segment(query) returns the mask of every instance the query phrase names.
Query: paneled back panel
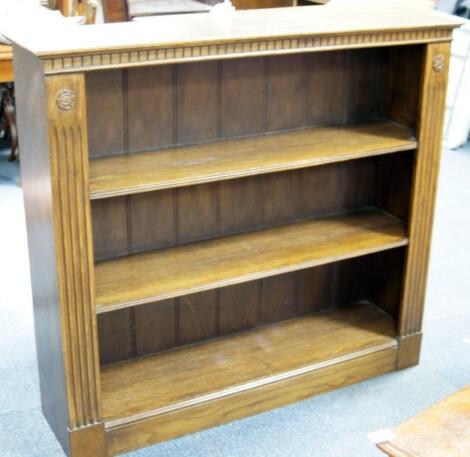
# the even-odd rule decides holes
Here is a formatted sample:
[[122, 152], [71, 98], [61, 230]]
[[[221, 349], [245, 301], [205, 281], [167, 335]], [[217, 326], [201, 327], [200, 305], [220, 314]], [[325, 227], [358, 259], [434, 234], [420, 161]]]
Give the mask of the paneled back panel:
[[[373, 206], [381, 208], [407, 221], [414, 154], [409, 152], [285, 172], [269, 174], [181, 188], [92, 201], [92, 208], [95, 260], [102, 260], [224, 236], [231, 235]], [[397, 185], [402, 190], [396, 193]]]
[[94, 201], [92, 203], [95, 259], [102, 260], [157, 249], [275, 226], [370, 206], [379, 206], [379, 197], [388, 190], [378, 186], [379, 173], [398, 174], [400, 161], [393, 159], [395, 170], [381, 164], [383, 159], [388, 163], [391, 157], [370, 158], [324, 166], [186, 187]]
[[384, 116], [389, 52], [387, 48], [380, 48], [259, 58], [242, 59], [93, 72], [87, 75], [87, 96], [89, 132], [89, 150], [92, 158], [110, 155], [160, 149], [165, 147], [214, 141], [218, 139], [245, 136], [315, 125], [339, 124]]
[[416, 129], [419, 116], [419, 104], [421, 93], [420, 93], [422, 85], [421, 80], [422, 71], [424, 63], [425, 46], [420, 45], [391, 48], [389, 62], [390, 70], [388, 74], [387, 116], [393, 120]]

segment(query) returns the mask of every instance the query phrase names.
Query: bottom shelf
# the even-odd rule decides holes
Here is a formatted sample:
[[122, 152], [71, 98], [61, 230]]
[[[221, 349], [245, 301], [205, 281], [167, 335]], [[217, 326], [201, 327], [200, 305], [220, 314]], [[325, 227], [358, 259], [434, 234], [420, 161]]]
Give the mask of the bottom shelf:
[[[226, 337], [103, 368], [102, 373], [103, 415], [108, 430], [166, 415], [204, 404], [213, 404], [228, 398], [235, 402], [238, 395], [252, 391], [261, 392], [262, 388], [285, 384], [294, 379], [298, 380], [303, 376], [318, 372], [381, 352], [388, 355], [379, 359], [381, 365], [377, 372], [370, 366], [361, 368], [362, 373], [350, 373], [344, 379], [335, 372], [321, 381], [327, 384], [320, 391], [328, 390], [394, 369], [397, 343], [395, 338], [393, 318], [372, 304], [353, 304], [338, 309], [289, 320]], [[286, 388], [287, 401], [255, 409], [255, 413], [295, 400]], [[230, 421], [230, 417], [215, 417], [219, 411], [215, 408], [212, 425]], [[312, 388], [312, 383], [299, 399], [308, 397]]]

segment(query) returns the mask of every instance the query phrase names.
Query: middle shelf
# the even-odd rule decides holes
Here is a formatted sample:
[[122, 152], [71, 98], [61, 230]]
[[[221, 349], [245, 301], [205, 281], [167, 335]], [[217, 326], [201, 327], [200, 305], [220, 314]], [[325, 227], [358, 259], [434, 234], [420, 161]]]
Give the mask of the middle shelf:
[[119, 309], [254, 280], [404, 246], [408, 243], [404, 224], [395, 217], [376, 209], [368, 209], [304, 222], [201, 242], [99, 262], [95, 267], [97, 313], [102, 313]]

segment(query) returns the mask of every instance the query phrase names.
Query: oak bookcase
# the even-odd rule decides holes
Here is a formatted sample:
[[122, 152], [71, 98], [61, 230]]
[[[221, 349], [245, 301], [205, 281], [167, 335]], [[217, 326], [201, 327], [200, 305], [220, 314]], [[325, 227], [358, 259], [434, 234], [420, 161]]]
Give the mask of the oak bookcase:
[[20, 138], [43, 411], [65, 451], [73, 457], [110, 456], [257, 413], [418, 363], [425, 287], [441, 141], [441, 133], [451, 35], [458, 23], [445, 15], [403, 7], [335, 8], [333, 2], [327, 6], [237, 12], [229, 29], [222, 29], [206, 15], [157, 18], [150, 22], [81, 27], [57, 25], [57, 32], [34, 37], [19, 22], [6, 33], [14, 43]]

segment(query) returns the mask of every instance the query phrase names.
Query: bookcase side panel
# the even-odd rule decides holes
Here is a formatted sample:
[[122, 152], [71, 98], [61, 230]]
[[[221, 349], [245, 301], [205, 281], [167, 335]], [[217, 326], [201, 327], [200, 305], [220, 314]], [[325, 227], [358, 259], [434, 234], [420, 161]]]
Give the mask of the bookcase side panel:
[[61, 324], [57, 283], [51, 178], [47, 131], [45, 81], [42, 63], [22, 48], [15, 46], [14, 51], [17, 116], [21, 149], [21, 174], [27, 229], [29, 258], [33, 301], [36, 347], [42, 406], [43, 413], [65, 452], [69, 452], [67, 428], [69, 422], [67, 390], [62, 345], [63, 329]]
[[437, 185], [442, 142], [443, 121], [450, 52], [450, 43], [440, 43], [427, 45], [423, 69], [424, 73], [421, 92], [421, 100], [418, 133], [419, 146], [417, 154], [412, 194], [411, 216], [409, 230], [409, 245], [405, 275], [401, 314], [399, 325], [399, 335], [404, 338], [403, 351], [400, 350], [398, 365], [400, 369], [416, 364], [419, 359], [419, 354], [425, 294]]

